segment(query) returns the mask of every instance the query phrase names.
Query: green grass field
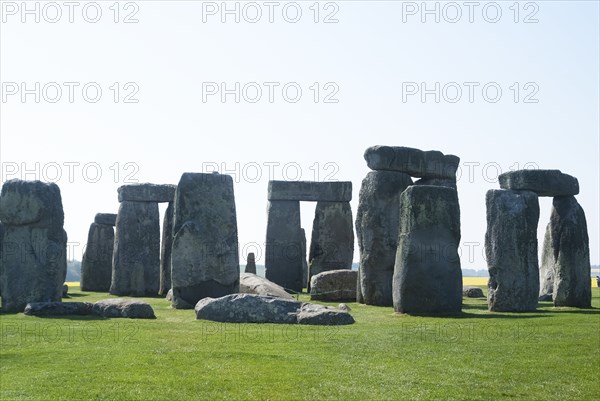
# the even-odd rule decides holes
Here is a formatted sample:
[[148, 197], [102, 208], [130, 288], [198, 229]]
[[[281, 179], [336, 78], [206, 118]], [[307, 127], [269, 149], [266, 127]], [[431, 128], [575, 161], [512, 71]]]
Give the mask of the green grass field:
[[[600, 293], [594, 288], [593, 309], [555, 308], [544, 302], [535, 313], [489, 313], [484, 299], [465, 299], [462, 316], [449, 318], [398, 316], [389, 308], [350, 304], [357, 324], [340, 327], [295, 326], [291, 325], [223, 324], [196, 320], [193, 310], [173, 310], [163, 298], [145, 298], [155, 309], [157, 320], [103, 319], [86, 317], [58, 318], [27, 317], [22, 314], [0, 316], [0, 400], [357, 400], [599, 400], [600, 394]], [[107, 294], [79, 292], [79, 288], [70, 288], [71, 301], [95, 301]]]

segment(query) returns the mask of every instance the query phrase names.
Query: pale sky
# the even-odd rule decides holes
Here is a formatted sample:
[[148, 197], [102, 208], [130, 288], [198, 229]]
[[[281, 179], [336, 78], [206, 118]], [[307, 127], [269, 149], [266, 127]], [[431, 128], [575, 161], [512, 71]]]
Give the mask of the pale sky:
[[[484, 268], [485, 192], [498, 187], [497, 174], [520, 168], [559, 169], [578, 178], [581, 190], [577, 198], [587, 214], [592, 264], [600, 264], [599, 243], [599, 6], [597, 1], [475, 2], [426, 2], [384, 1], [286, 2], [227, 2], [228, 14], [220, 2], [178, 1], [92, 2], [27, 2], [28, 14], [20, 2], [1, 1], [0, 50], [0, 148], [1, 182], [11, 178], [51, 180], [60, 185], [65, 212], [65, 226], [74, 258], [80, 259], [89, 226], [97, 212], [117, 212], [117, 187], [132, 181], [176, 184], [183, 172], [218, 171], [234, 175], [240, 250], [258, 252], [257, 264], [265, 262], [254, 244], [264, 245], [266, 230], [267, 183], [269, 179], [340, 180], [353, 182], [352, 210], [356, 212], [361, 181], [369, 171], [362, 156], [369, 145], [407, 146], [453, 154], [462, 158], [458, 188], [461, 205], [462, 268]], [[551, 198], [540, 198], [539, 244], [549, 218]], [[302, 224], [310, 237], [315, 204], [302, 204]]]

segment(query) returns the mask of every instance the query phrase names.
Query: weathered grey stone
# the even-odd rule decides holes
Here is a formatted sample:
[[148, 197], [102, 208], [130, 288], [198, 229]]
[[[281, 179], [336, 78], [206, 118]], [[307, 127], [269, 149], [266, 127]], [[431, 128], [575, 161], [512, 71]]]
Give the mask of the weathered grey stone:
[[456, 179], [427, 178], [422, 178], [414, 182], [414, 185], [426, 185], [439, 186], [448, 187], [456, 190], [457, 186]]
[[360, 253], [360, 264], [357, 291], [357, 302], [380, 306], [392, 306], [392, 284], [399, 230], [400, 194], [413, 183], [408, 174], [391, 171], [374, 171], [368, 173], [362, 182], [356, 219], [355, 223]]
[[297, 314], [302, 304], [301, 302], [294, 300], [250, 294], [233, 294], [217, 298], [205, 298], [201, 300], [196, 304], [195, 309], [197, 319], [201, 319], [221, 322], [244, 323], [274, 323], [293, 324], [297, 322]]
[[138, 300], [118, 298], [114, 298], [110, 299], [102, 300], [96, 302], [93, 306], [93, 311], [97, 316], [112, 318], [132, 318], [155, 319], [155, 315], [152, 307], [148, 303]]
[[538, 297], [538, 301], [543, 302], [547, 302], [552, 301], [552, 294], [545, 294]]
[[539, 196], [564, 196], [575, 195], [579, 193], [579, 184], [577, 178], [571, 176], [563, 173], [559, 170], [538, 170], [520, 170], [507, 172], [499, 175], [498, 179], [501, 189], [520, 190], [525, 190], [534, 192]]
[[166, 295], [171, 288], [171, 259], [173, 240], [173, 230], [174, 208], [173, 202], [169, 202], [163, 220], [163, 226], [161, 244], [160, 275], [159, 294]]
[[91, 315], [92, 313], [93, 304], [86, 302], [33, 302], [27, 304], [23, 313], [28, 316], [57, 316], [80, 315]]
[[367, 162], [368, 167], [374, 170], [386, 170], [397, 171], [409, 174], [410, 176], [422, 178], [432, 178], [455, 179], [456, 173], [460, 160], [460, 158], [454, 155], [445, 155], [438, 151], [424, 151], [417, 149], [406, 147], [378, 146], [374, 146], [366, 149], [364, 157]]
[[67, 235], [63, 228], [64, 216], [60, 191], [56, 184], [48, 184], [37, 181], [8, 180], [3, 184], [0, 199], [0, 219], [2, 223], [0, 230], [0, 292], [2, 299], [2, 311], [7, 312], [22, 312], [29, 302], [60, 302], [62, 297], [62, 288], [66, 275], [66, 251]]
[[268, 205], [265, 261], [265, 274], [266, 278], [290, 291], [301, 292], [303, 287], [302, 276], [303, 263], [301, 231], [300, 226], [300, 206], [298, 201], [270, 201]]
[[113, 265], [110, 293], [116, 295], [145, 296], [154, 296], [158, 294], [160, 278], [160, 232], [158, 204], [153, 202], [142, 202], [122, 201], [120, 205], [117, 220], [113, 256]]
[[341, 202], [349, 202], [352, 198], [352, 183], [340, 181], [330, 182], [304, 181], [269, 181], [268, 192], [268, 200], [273, 201], [318, 201]]
[[240, 287], [239, 292], [243, 293], [261, 295], [289, 299], [294, 299], [294, 297], [286, 292], [284, 288], [264, 278], [251, 273], [240, 273]]
[[300, 236], [301, 244], [302, 266], [302, 283], [303, 287], [308, 287], [308, 272], [307, 249], [307, 243], [305, 230], [302, 227]]
[[68, 288], [69, 288], [67, 284], [63, 284], [62, 297], [63, 298], [69, 297], [68, 296]]
[[80, 285], [82, 291], [89, 291], [106, 292], [110, 291], [112, 271], [112, 262], [114, 246], [114, 230], [112, 225], [92, 223], [89, 229], [87, 243], [82, 259]]
[[[362, 290], [361, 277], [361, 271], [360, 264], [359, 264], [357, 272], [357, 280], [356, 287], [357, 291], [356, 296], [356, 302], [358, 303], [365, 304]], [[391, 295], [391, 287], [390, 289], [390, 297]], [[390, 288], [391, 286], [391, 279], [390, 281]]]
[[320, 273], [311, 277], [310, 296], [311, 300], [330, 301], [338, 301], [343, 300], [348, 301], [352, 301], [356, 300], [357, 289], [356, 288], [358, 272], [353, 270], [333, 270]]
[[537, 227], [539, 216], [538, 196], [531, 191], [489, 190], [486, 195], [487, 223], [487, 230], [485, 236], [485, 250], [490, 278], [488, 282], [488, 307], [490, 311], [502, 311], [517, 312], [532, 311], [536, 309], [538, 301], [539, 285], [539, 274], [537, 248]]
[[349, 324], [355, 323], [353, 317], [345, 312], [328, 307], [293, 300], [250, 294], [233, 294], [217, 298], [204, 298], [195, 305], [196, 318], [220, 322], [243, 323], [268, 323], [291, 324], [332, 325]]
[[554, 197], [550, 221], [547, 228], [543, 251], [542, 264], [540, 271], [540, 280], [543, 284], [540, 290], [540, 296], [551, 294], [555, 306], [566, 306], [584, 308], [591, 308], [591, 285], [590, 281], [591, 273], [589, 250], [589, 240], [585, 215], [584, 211], [573, 196]]
[[350, 312], [351, 310], [351, 308], [345, 303], [340, 303], [338, 306], [338, 310], [346, 312]]
[[308, 289], [310, 292], [310, 284], [312, 276], [325, 271], [344, 269], [351, 269], [354, 249], [354, 238], [352, 212], [349, 202], [318, 202], [316, 206], [309, 255], [309, 266]]
[[231, 176], [218, 174], [184, 173], [177, 187], [175, 198], [171, 278], [173, 293], [173, 308], [193, 308], [197, 301], [205, 297], [219, 297], [239, 291], [239, 273], [238, 236], [233, 181]]
[[167, 184], [163, 185], [144, 183], [132, 184], [124, 185], [118, 188], [118, 198], [119, 202], [127, 201], [146, 202], [173, 202], [176, 190], [176, 186]]
[[411, 186], [404, 191], [401, 196], [399, 237], [393, 283], [393, 301], [395, 312], [413, 314], [451, 314], [460, 312], [462, 303], [462, 275], [458, 250], [460, 239], [460, 213], [457, 192], [451, 188], [434, 186]]
[[473, 298], [481, 298], [485, 297], [483, 291], [480, 287], [474, 286], [463, 286], [463, 295], [464, 297]]
[[117, 214], [101, 213], [97, 213], [95, 216], [94, 222], [97, 224], [107, 225], [114, 226], [116, 225], [116, 222]]
[[256, 275], [256, 271], [255, 254], [251, 252], [249, 253], [248, 253], [246, 262], [245, 273], [250, 273]]
[[170, 288], [166, 295], [165, 299], [168, 301], [172, 301], [173, 299], [173, 290], [171, 289]]

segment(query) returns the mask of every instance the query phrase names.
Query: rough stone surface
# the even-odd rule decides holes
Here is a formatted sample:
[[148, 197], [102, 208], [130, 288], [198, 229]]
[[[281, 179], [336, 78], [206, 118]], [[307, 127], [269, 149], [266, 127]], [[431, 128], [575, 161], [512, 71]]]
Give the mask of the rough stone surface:
[[426, 185], [439, 186], [448, 187], [456, 190], [457, 186], [456, 179], [451, 179], [431, 178], [423, 178], [414, 182], [414, 185]]
[[349, 301], [355, 301], [357, 292], [356, 288], [358, 272], [353, 270], [334, 270], [317, 274], [311, 277], [310, 296], [311, 300], [330, 301], [338, 301], [342, 300]]
[[315, 210], [309, 255], [308, 290], [310, 291], [311, 277], [325, 271], [344, 269], [351, 269], [354, 249], [354, 237], [352, 213], [349, 202], [318, 202], [316, 206]]
[[251, 252], [247, 255], [246, 267], [245, 268], [245, 273], [250, 273], [256, 275], [256, 271], [255, 254]]
[[424, 151], [417, 149], [406, 147], [378, 146], [374, 146], [367, 149], [364, 154], [365, 159], [369, 168], [373, 170], [387, 170], [403, 172], [415, 177], [424, 178], [432, 178], [455, 179], [458, 166], [460, 161], [459, 157], [452, 155], [445, 155], [438, 151]]
[[520, 190], [525, 190], [534, 192], [539, 196], [562, 196], [577, 195], [579, 192], [579, 184], [576, 178], [563, 173], [559, 170], [541, 170], [520, 170], [507, 172], [499, 175], [498, 179], [501, 189]]
[[131, 318], [154, 319], [155, 317], [152, 307], [147, 303], [139, 300], [135, 300], [119, 298], [112, 298], [114, 299], [109, 299], [97, 301], [93, 306], [93, 311], [97, 316], [112, 318]]
[[161, 244], [160, 271], [160, 275], [159, 294], [166, 295], [171, 288], [171, 259], [173, 240], [173, 219], [174, 207], [173, 202], [169, 202], [163, 220], [163, 226]]
[[95, 215], [94, 222], [97, 224], [107, 225], [111, 226], [115, 226], [116, 222], [117, 214], [101, 213], [99, 213]]
[[240, 287], [239, 292], [243, 293], [261, 295], [289, 299], [294, 299], [293, 296], [286, 292], [284, 288], [264, 278], [251, 273], [240, 273]]
[[86, 302], [34, 302], [32, 303], [28, 303], [25, 308], [23, 314], [30, 316], [57, 316], [80, 315], [91, 315], [93, 312], [93, 304]]
[[69, 297], [68, 296], [68, 288], [69, 288], [67, 284], [63, 284], [62, 297], [63, 298]]
[[56, 184], [48, 184], [37, 181], [8, 180], [3, 184], [0, 199], [0, 270], [0, 295], [2, 299], [2, 311], [7, 312], [22, 312], [29, 302], [60, 302], [62, 298], [62, 290], [66, 275], [66, 254], [67, 235], [63, 228], [64, 216], [60, 191]]
[[481, 298], [485, 297], [482, 289], [476, 286], [463, 286], [463, 295], [464, 297], [473, 298]]
[[551, 294], [555, 306], [564, 306], [586, 308], [591, 308], [591, 285], [590, 281], [591, 271], [589, 251], [589, 240], [585, 215], [584, 211], [573, 196], [554, 197], [550, 221], [547, 228], [545, 237], [540, 275], [541, 286], [540, 291], [540, 296]]
[[268, 205], [265, 261], [265, 275], [267, 279], [291, 291], [301, 292], [303, 288], [302, 275], [303, 263], [302, 244], [300, 222], [300, 206], [298, 201], [270, 201]]
[[488, 282], [488, 307], [490, 311], [502, 311], [517, 312], [532, 311], [536, 309], [538, 301], [539, 285], [539, 274], [537, 249], [537, 227], [539, 216], [538, 196], [531, 191], [489, 190], [486, 195], [487, 223], [487, 230], [485, 236], [485, 250], [490, 278]]
[[118, 188], [118, 198], [119, 202], [127, 201], [146, 202], [173, 202], [176, 189], [176, 185], [160, 185], [145, 183], [141, 183], [139, 184], [132, 184], [124, 185]]
[[113, 267], [110, 293], [115, 295], [146, 296], [154, 296], [158, 294], [160, 279], [160, 232], [158, 204], [151, 202], [140, 202], [122, 201], [120, 205], [117, 220], [113, 256]]
[[306, 234], [304, 228], [301, 228], [300, 241], [301, 239], [301, 246], [302, 268], [302, 283], [303, 287], [308, 287], [308, 272], [307, 249], [307, 245]]
[[395, 311], [399, 313], [418, 314], [447, 314], [460, 313], [462, 302], [462, 275], [458, 250], [460, 239], [460, 212], [457, 191], [450, 188], [434, 186], [411, 186], [402, 193], [401, 197], [399, 238], [393, 282], [393, 301]]
[[298, 301], [251, 294], [233, 294], [218, 298], [204, 298], [195, 305], [196, 318], [220, 322], [243, 323], [269, 323], [292, 324], [333, 325], [350, 324], [355, 322], [352, 316], [347, 313], [328, 307], [306, 303]]
[[114, 246], [114, 230], [112, 225], [92, 223], [89, 229], [87, 243], [82, 259], [80, 285], [82, 291], [89, 291], [106, 292], [110, 291], [112, 271], [112, 262]]
[[349, 202], [352, 198], [352, 183], [340, 181], [331, 182], [303, 181], [269, 181], [268, 194], [268, 200], [272, 201], [276, 200], [285, 201], [318, 201], [341, 202]]
[[201, 299], [207, 297], [217, 297], [239, 292], [239, 273], [238, 236], [233, 181], [231, 176], [218, 174], [184, 173], [178, 185], [175, 197], [171, 277], [173, 292], [173, 308], [192, 308]]
[[368, 173], [362, 182], [355, 224], [360, 254], [360, 264], [357, 291], [357, 302], [380, 306], [392, 306], [392, 281], [396, 256], [399, 226], [400, 194], [413, 183], [408, 174], [391, 171], [374, 171]]

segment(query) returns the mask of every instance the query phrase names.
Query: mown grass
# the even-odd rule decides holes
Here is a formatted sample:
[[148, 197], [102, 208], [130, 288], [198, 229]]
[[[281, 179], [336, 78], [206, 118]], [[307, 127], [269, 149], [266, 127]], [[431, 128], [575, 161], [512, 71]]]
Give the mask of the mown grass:
[[[462, 316], [456, 317], [418, 317], [393, 315], [393, 309], [350, 304], [356, 323], [350, 326], [324, 327], [244, 324], [219, 324], [195, 320], [192, 310], [173, 310], [163, 298], [145, 298], [155, 309], [157, 320], [102, 319], [86, 317], [58, 318], [27, 317], [22, 314], [0, 316], [0, 400], [362, 400], [596, 400], [600, 397], [600, 293], [595, 287], [593, 309], [554, 308], [550, 303], [542, 303], [535, 313], [489, 313], [484, 299], [465, 299]], [[84, 292], [71, 288], [72, 301], [96, 301], [109, 295]]]

